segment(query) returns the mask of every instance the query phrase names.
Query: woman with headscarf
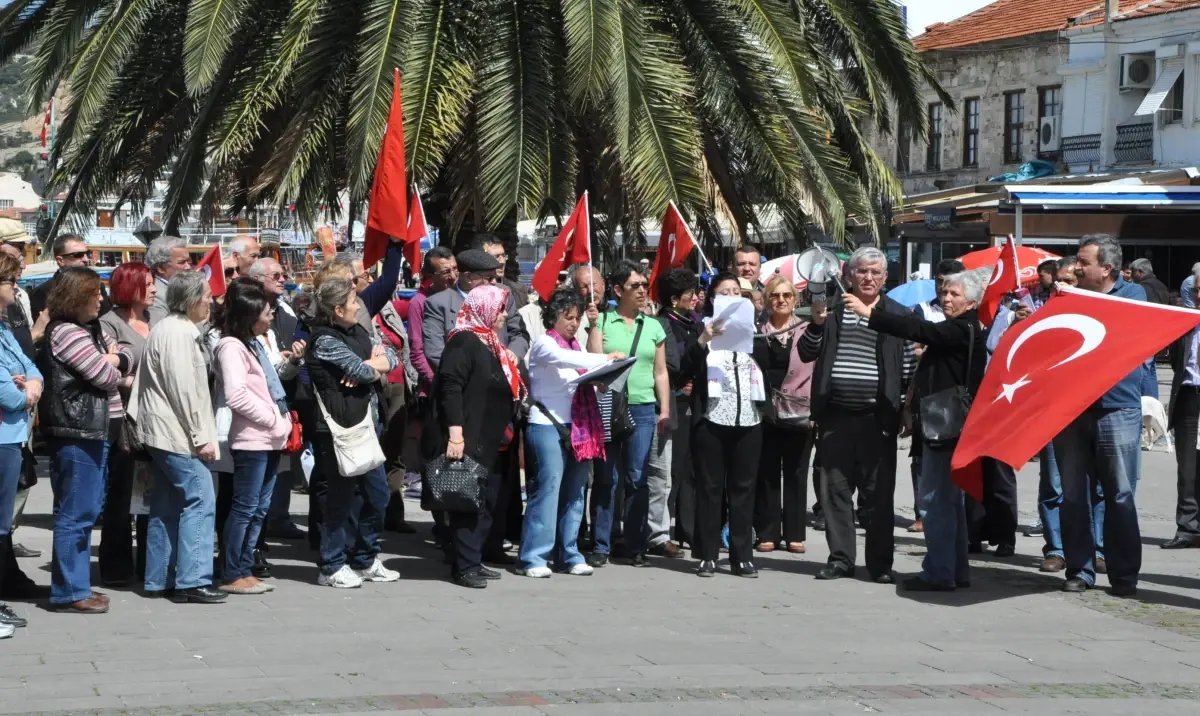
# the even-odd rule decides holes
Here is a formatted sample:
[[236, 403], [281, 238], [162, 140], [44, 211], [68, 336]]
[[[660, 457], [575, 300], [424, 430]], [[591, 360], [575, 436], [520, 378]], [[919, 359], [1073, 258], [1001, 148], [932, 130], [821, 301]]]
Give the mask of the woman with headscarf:
[[497, 333], [507, 321], [507, 291], [497, 286], [482, 285], [470, 290], [458, 314], [455, 327], [449, 334], [435, 383], [435, 398], [438, 426], [437, 437], [446, 444], [441, 451], [452, 461], [467, 456], [488, 468], [488, 475], [483, 491], [483, 504], [478, 513], [448, 512], [451, 532], [452, 581], [470, 588], [485, 588], [489, 579], [498, 579], [501, 573], [482, 566], [483, 545], [491, 526], [506, 452], [512, 440], [515, 406], [529, 394], [520, 374], [518, 358], [502, 344]]

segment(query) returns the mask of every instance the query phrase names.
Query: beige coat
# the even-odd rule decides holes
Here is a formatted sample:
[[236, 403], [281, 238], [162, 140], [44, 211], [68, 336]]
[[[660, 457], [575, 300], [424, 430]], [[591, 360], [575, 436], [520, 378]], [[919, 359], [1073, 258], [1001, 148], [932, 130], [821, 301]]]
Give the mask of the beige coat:
[[202, 343], [203, 339], [199, 328], [184, 316], [172, 314], [159, 321], [150, 332], [127, 413], [136, 421], [139, 439], [147, 446], [177, 454], [196, 455], [205, 444], [218, 442], [216, 420], [208, 385], [208, 379]]

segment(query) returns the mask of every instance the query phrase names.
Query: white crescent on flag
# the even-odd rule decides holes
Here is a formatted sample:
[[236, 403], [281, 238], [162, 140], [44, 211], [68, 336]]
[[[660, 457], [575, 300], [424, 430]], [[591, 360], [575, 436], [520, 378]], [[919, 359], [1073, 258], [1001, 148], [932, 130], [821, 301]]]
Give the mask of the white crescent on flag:
[[[1102, 344], [1107, 332], [1104, 324], [1092, 317], [1076, 313], [1066, 313], [1048, 317], [1035, 323], [1014, 341], [1005, 360], [1005, 369], [1011, 369], [1012, 362], [1022, 346], [1035, 335], [1052, 329], [1065, 329], [1077, 332], [1083, 339], [1083, 343], [1073, 354], [1049, 367], [1047, 371], [1057, 368], [1084, 356], [1093, 351]], [[1017, 390], [1031, 383], [1028, 373], [1011, 383], [1002, 384], [1001, 393], [995, 400], [1006, 399], [1011, 403]]]

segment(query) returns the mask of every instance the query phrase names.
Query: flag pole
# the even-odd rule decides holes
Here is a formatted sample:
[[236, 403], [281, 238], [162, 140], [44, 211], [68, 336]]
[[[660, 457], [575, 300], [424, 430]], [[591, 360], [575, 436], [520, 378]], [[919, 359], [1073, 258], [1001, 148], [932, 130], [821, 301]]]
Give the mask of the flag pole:
[[590, 207], [588, 191], [586, 189], [583, 196], [584, 206], [584, 217], [587, 222], [588, 262], [589, 272], [589, 294], [594, 304], [600, 307], [594, 292], [594, 272], [592, 250], [592, 244], [590, 226]]

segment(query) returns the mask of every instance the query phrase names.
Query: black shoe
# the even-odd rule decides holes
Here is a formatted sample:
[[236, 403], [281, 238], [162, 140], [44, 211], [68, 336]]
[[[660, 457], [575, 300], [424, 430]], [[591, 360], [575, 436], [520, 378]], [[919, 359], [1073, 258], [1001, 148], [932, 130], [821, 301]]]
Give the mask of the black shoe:
[[[1194, 537], [1187, 537], [1177, 536], [1159, 546], [1162, 548], [1170, 550], [1192, 548], [1200, 548], [1200, 538]], [[14, 553], [16, 550], [17, 545], [14, 545]]]
[[986, 551], [982, 543], [977, 542], [968, 544], [968, 554], [980, 554]]
[[488, 585], [488, 579], [477, 571], [473, 571], [462, 574], [456, 574], [452, 576], [452, 582], [460, 586], [475, 589], [485, 589]]
[[1097, 557], [1094, 562], [1094, 570], [1096, 574], [1106, 574], [1108, 573], [1106, 561], [1103, 557]]
[[485, 555], [483, 561], [488, 563], [500, 565], [514, 565], [518, 562], [517, 558], [511, 555], [502, 552], [497, 554]]
[[1000, 544], [995, 551], [994, 556], [998, 558], [1003, 558], [1012, 557], [1015, 553], [1015, 546], [1008, 544]]
[[650, 566], [650, 561], [645, 553], [640, 553], [640, 552], [633, 555], [630, 559], [630, 566], [641, 568]]
[[210, 585], [181, 590], [176, 590], [170, 596], [171, 601], [177, 603], [194, 603], [211, 604], [223, 602], [227, 599], [227, 594]]
[[853, 570], [848, 570], [830, 565], [827, 565], [818, 572], [815, 576], [816, 579], [825, 581], [853, 577]]
[[731, 571], [736, 576], [748, 578], [758, 578], [758, 572], [752, 562], [743, 562], [733, 566]]
[[826, 531], [826, 519], [824, 515], [819, 515], [814, 518], [812, 525], [812, 529], [819, 531]]
[[889, 572], [887, 572], [871, 577], [871, 581], [878, 584], [891, 585], [895, 583], [894, 576]]
[[5, 625], [17, 628], [21, 628], [27, 626], [27, 620], [17, 615], [8, 605], [0, 604], [0, 625]]
[[29, 548], [19, 543], [14, 543], [12, 546], [12, 552], [14, 557], [19, 558], [36, 558], [42, 556], [42, 551]]
[[697, 575], [700, 577], [714, 577], [716, 570], [716, 565], [714, 560], [702, 560], [697, 569]]
[[502, 541], [501, 549], [505, 551], [511, 551], [515, 547], [514, 543], [506, 539]]
[[272, 567], [267, 561], [263, 552], [256, 549], [253, 553], [253, 563], [251, 569], [252, 575], [258, 579], [266, 579], [272, 577]]
[[481, 564], [475, 572], [487, 580], [499, 580], [502, 576], [501, 572], [488, 568], [482, 565]]
[[27, 600], [49, 599], [51, 592], [50, 587], [37, 584], [20, 572], [15, 576], [11, 574], [7, 575], [7, 582], [0, 591], [0, 599]]
[[952, 592], [956, 590], [956, 585], [947, 585], [930, 582], [919, 576], [904, 580], [903, 587], [906, 591], [921, 592]]
[[1026, 537], [1040, 536], [1044, 535], [1045, 531], [1044, 526], [1040, 520], [1038, 520], [1025, 529], [1023, 533]]
[[1109, 593], [1113, 596], [1120, 597], [1130, 597], [1135, 596], [1137, 592], [1137, 588], [1136, 584], [1128, 582], [1118, 582], [1111, 584]]
[[1085, 581], [1078, 577], [1074, 577], [1065, 580], [1062, 587], [1062, 592], [1079, 593], [1086, 592], [1091, 586]]
[[143, 597], [150, 599], [170, 598], [175, 594], [175, 589], [167, 589], [163, 590], [148, 590], [143, 592]]
[[587, 559], [587, 563], [594, 568], [603, 568], [609, 563], [609, 555], [606, 553], [597, 553], [593, 552]]
[[307, 537], [307, 532], [301, 529], [293, 522], [290, 520], [282, 521], [278, 525], [272, 524], [268, 525], [266, 536], [270, 538], [293, 540], [303, 539]]

